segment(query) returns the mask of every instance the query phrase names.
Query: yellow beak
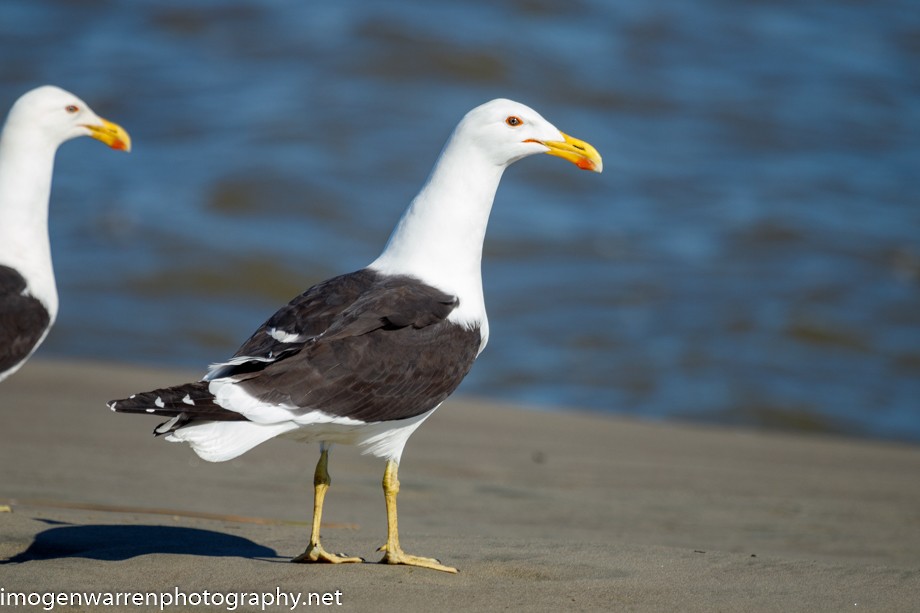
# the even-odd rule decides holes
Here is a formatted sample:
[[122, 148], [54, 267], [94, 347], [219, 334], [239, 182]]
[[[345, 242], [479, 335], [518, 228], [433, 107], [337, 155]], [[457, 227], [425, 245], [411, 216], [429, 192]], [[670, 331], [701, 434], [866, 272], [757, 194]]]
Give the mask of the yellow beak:
[[603, 169], [602, 158], [596, 149], [591, 145], [585, 142], [562, 133], [564, 141], [538, 141], [549, 149], [546, 153], [555, 156], [560, 157], [573, 163], [580, 168], [583, 169], [601, 173]]
[[129, 152], [131, 149], [131, 139], [127, 132], [120, 126], [112, 122], [102, 119], [102, 125], [84, 125], [90, 132], [91, 137], [104, 143], [114, 149]]

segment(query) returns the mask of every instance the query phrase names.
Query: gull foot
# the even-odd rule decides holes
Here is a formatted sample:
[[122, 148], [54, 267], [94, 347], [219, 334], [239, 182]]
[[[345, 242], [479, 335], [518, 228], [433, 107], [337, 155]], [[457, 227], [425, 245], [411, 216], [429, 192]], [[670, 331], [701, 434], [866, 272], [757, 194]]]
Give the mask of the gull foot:
[[393, 552], [389, 551], [385, 544], [377, 550], [382, 551], [386, 553], [380, 561], [381, 564], [408, 565], [457, 574], [459, 569], [441, 564], [439, 560], [432, 558], [421, 557], [407, 554], [400, 549]]
[[318, 543], [309, 545], [307, 549], [301, 554], [292, 559], [291, 562], [298, 563], [330, 563], [334, 564], [347, 563], [361, 563], [365, 561], [362, 557], [351, 557], [329, 553]]

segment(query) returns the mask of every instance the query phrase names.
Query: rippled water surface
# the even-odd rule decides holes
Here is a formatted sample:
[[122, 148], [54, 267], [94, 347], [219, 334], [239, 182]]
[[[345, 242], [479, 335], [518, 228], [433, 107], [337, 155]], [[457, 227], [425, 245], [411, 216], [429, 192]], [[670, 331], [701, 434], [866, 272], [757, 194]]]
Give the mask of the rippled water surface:
[[362, 267], [377, 255], [402, 210], [420, 185], [453, 126], [468, 109], [493, 97], [512, 97], [533, 106], [564, 131], [593, 143], [605, 157], [605, 174], [592, 176], [549, 156], [527, 159], [504, 174], [487, 238], [483, 270], [493, 339], [462, 388], [463, 392], [539, 405], [577, 407], [639, 415], [920, 440], [920, 13], [913, 2], [643, 2], [636, 0], [397, 2], [18, 0], [4, 0], [0, 6], [0, 104], [3, 114], [21, 92], [45, 82], [65, 86], [133, 133], [135, 152], [120, 156], [87, 139], [66, 144], [58, 154], [50, 227], [63, 309], [41, 354], [199, 367], [228, 356], [275, 308], [319, 279]]

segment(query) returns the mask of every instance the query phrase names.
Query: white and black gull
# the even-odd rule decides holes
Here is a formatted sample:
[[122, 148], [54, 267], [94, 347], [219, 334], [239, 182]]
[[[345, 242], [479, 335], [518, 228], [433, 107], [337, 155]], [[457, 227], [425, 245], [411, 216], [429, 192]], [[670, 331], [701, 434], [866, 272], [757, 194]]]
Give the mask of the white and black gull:
[[89, 136], [119, 150], [130, 151], [130, 137], [120, 126], [99, 117], [78, 97], [56, 86], [43, 86], [25, 93], [12, 106], [0, 136], [0, 381], [15, 373], [41, 344], [54, 322], [58, 311], [58, 296], [53, 269], [48, 228], [49, 203], [55, 155], [60, 144], [77, 137]]
[[382, 562], [457, 572], [434, 559], [406, 554], [400, 546], [397, 527], [398, 466], [407, 439], [457, 387], [487, 343], [489, 333], [481, 279], [482, 248], [493, 200], [504, 170], [515, 161], [540, 152], [560, 157], [584, 169], [602, 172], [602, 158], [591, 145], [562, 133], [530, 107], [501, 98], [472, 109], [455, 128], [422, 189], [406, 209], [380, 256], [364, 269], [327, 280], [308, 289], [270, 317], [229, 360], [213, 365], [200, 382], [140, 393], [108, 404], [113, 411], [169, 416], [154, 432], [170, 440], [187, 442], [201, 458], [211, 461], [227, 461], [276, 436], [320, 443], [320, 457], [314, 473], [314, 515], [309, 545], [294, 562], [359, 562], [363, 559], [328, 553], [319, 542], [323, 499], [329, 486], [328, 457], [331, 444], [350, 444], [386, 461], [383, 480], [388, 532]]

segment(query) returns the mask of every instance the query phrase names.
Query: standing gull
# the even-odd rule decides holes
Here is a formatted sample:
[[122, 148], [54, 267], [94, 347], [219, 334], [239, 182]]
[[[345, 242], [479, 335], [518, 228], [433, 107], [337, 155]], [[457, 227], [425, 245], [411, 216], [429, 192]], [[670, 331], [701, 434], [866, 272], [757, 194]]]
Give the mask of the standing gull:
[[78, 97], [55, 86], [43, 86], [27, 92], [16, 101], [10, 111], [0, 136], [0, 381], [16, 372], [43, 341], [56, 317], [58, 300], [52, 264], [47, 221], [54, 160], [57, 149], [65, 141], [81, 136], [90, 136], [116, 149], [130, 151], [130, 137], [121, 127], [99, 117]]
[[360, 562], [361, 558], [329, 554], [319, 542], [323, 501], [330, 482], [327, 466], [329, 448], [333, 443], [352, 444], [386, 461], [383, 483], [388, 531], [382, 562], [457, 572], [434, 559], [406, 554], [400, 546], [397, 527], [398, 466], [407, 438], [456, 389], [489, 339], [481, 278], [482, 247], [494, 196], [504, 170], [515, 161], [541, 152], [567, 159], [583, 169], [601, 172], [602, 160], [593, 146], [563, 134], [528, 106], [500, 98], [471, 110], [454, 130], [424, 186], [405, 211], [381, 255], [366, 268], [316, 284], [275, 313], [240, 348], [230, 360], [213, 365], [202, 381], [144, 393], [108, 403], [113, 411], [156, 414], [171, 418], [154, 429], [169, 440], [188, 442], [199, 456], [208, 461], [228, 461], [276, 435], [320, 444], [320, 457], [314, 473], [314, 515], [309, 545], [294, 562]]

